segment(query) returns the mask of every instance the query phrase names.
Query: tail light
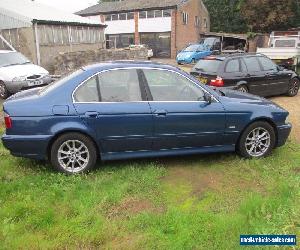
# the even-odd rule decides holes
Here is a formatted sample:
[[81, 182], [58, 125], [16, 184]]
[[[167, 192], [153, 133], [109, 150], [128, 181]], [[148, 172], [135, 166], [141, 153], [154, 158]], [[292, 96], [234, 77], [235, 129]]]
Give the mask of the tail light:
[[224, 85], [224, 80], [220, 77], [215, 78], [217, 79], [213, 79], [210, 81], [210, 85], [212, 86], [219, 87], [223, 87]]
[[12, 120], [10, 116], [6, 113], [4, 113], [4, 118], [6, 129], [8, 129], [12, 128]]

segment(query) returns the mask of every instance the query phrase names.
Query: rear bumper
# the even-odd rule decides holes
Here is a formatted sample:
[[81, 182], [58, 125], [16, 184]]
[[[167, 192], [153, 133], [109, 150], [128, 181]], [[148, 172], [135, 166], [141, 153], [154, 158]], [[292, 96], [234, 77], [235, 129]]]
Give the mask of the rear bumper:
[[277, 145], [275, 146], [279, 147], [283, 146], [286, 142], [291, 132], [292, 126], [289, 122], [288, 124], [287, 124], [280, 126], [277, 127]]
[[47, 136], [41, 135], [30, 136], [16, 135], [8, 135], [4, 134], [1, 139], [5, 148], [9, 150], [11, 154], [18, 157], [22, 157], [35, 159], [42, 160], [47, 159], [47, 153], [48, 145], [51, 139], [51, 136], [45, 135]]
[[13, 94], [23, 90], [30, 89], [30, 88], [39, 87], [50, 84], [53, 80], [50, 76], [46, 76], [41, 79], [39, 79], [40, 83], [41, 84], [35, 85], [34, 82], [36, 81], [6, 81], [5, 84], [8, 91]]

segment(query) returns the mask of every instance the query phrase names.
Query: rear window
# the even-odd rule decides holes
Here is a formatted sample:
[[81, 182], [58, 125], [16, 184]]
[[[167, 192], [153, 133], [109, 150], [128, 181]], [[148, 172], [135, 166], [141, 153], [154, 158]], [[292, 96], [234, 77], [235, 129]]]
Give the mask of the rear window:
[[275, 47], [279, 48], [280, 47], [290, 47], [295, 48], [296, 46], [296, 41], [294, 40], [276, 40], [275, 43]]
[[218, 60], [209, 60], [205, 59], [203, 60], [199, 60], [195, 67], [198, 70], [204, 72], [209, 72], [216, 73], [218, 71], [220, 64], [221, 66], [222, 61]]

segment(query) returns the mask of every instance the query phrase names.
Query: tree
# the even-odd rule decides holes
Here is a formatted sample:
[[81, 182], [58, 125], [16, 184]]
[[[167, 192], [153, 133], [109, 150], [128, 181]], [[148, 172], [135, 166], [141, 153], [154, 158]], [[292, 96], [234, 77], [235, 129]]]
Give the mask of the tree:
[[[292, 20], [295, 16], [295, 11], [293, 7], [295, 0], [245, 0], [241, 8], [241, 12], [245, 20], [250, 31], [257, 32], [269, 32], [273, 30], [280, 30], [290, 28]], [[295, 20], [294, 25], [298, 22]]]

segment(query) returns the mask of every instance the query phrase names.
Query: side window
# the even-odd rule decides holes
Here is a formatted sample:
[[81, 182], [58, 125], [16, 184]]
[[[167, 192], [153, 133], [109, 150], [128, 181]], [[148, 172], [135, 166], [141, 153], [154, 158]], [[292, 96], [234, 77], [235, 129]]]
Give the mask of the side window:
[[99, 74], [99, 80], [101, 100], [103, 102], [129, 102], [142, 101], [141, 93], [140, 88], [137, 72], [135, 69], [119, 69], [117, 70], [113, 70], [105, 72]]
[[204, 93], [201, 88], [194, 83], [182, 76], [174, 72], [169, 71], [165, 70], [143, 70], [147, 81], [154, 101], [204, 101]]
[[237, 59], [232, 59], [234, 60], [230, 60], [227, 64], [225, 70], [226, 73], [229, 73], [240, 72], [239, 60]]
[[247, 72], [247, 68], [244, 61], [241, 59], [240, 58], [241, 72]]
[[269, 58], [263, 57], [258, 57], [259, 60], [261, 64], [264, 71], [276, 70], [277, 68], [277, 67]]
[[97, 87], [98, 81], [97, 76], [94, 76], [81, 85], [76, 91], [74, 95], [74, 98], [76, 102], [99, 102], [99, 92]]
[[254, 72], [261, 71], [261, 69], [258, 61], [256, 57], [246, 57], [245, 56], [244, 61], [248, 70], [248, 72]]

